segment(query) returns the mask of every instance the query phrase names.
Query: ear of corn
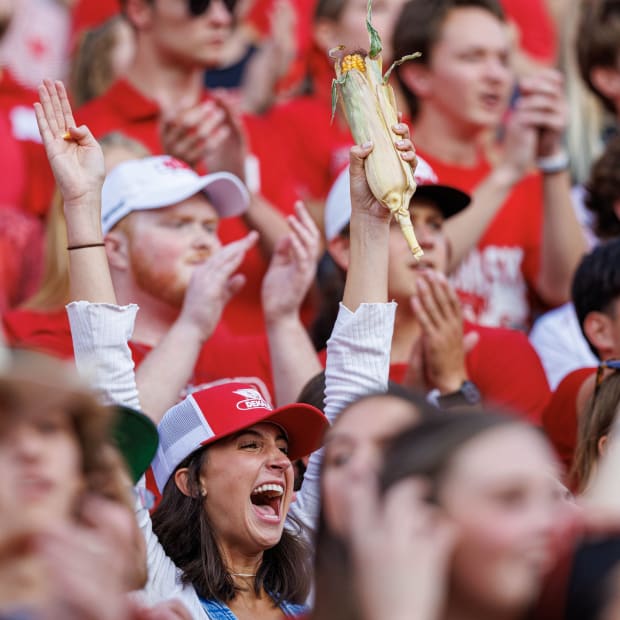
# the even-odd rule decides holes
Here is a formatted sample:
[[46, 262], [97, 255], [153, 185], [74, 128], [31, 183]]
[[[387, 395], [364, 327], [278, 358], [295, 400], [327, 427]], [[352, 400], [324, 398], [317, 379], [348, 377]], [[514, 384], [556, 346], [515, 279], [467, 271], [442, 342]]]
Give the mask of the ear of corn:
[[[335, 61], [336, 78], [332, 88], [332, 112], [334, 112], [339, 93], [344, 106], [346, 117], [354, 139], [358, 145], [372, 140], [374, 149], [365, 161], [366, 176], [370, 188], [376, 199], [389, 209], [398, 222], [410, 248], [415, 257], [419, 258], [423, 253], [416, 239], [409, 212], [409, 204], [416, 188], [412, 169], [408, 162], [403, 161], [394, 144], [396, 137], [392, 130], [393, 125], [399, 123], [393, 90], [386, 81], [394, 66], [383, 76], [380, 37], [371, 24], [371, 0], [368, 1], [367, 27], [370, 35], [370, 53], [356, 52]], [[400, 60], [397, 64], [418, 55], [414, 54]]]

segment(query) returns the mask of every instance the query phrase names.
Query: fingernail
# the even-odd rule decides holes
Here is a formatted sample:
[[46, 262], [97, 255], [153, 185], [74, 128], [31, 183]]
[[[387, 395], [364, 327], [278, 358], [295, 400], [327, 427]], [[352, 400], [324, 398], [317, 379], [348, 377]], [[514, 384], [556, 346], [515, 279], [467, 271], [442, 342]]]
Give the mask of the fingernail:
[[396, 145], [401, 147], [405, 146], [406, 143], [405, 140], [401, 139], [401, 140], [396, 141]]
[[367, 141], [361, 145], [363, 149], [370, 148], [373, 144], [373, 142], [371, 141]]

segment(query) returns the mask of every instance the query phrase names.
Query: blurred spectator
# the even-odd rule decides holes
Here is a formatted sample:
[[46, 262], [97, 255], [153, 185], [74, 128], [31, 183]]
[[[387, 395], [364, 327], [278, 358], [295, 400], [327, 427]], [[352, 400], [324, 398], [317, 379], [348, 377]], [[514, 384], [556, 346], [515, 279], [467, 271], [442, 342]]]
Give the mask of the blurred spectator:
[[[317, 541], [317, 572], [316, 619], [404, 617], [446, 620], [450, 618], [528, 618], [542, 588], [544, 577], [554, 562], [553, 534], [564, 508], [558, 497], [558, 469], [547, 441], [530, 426], [506, 417], [477, 412], [461, 412], [433, 417], [403, 431], [385, 445], [379, 483], [374, 485], [365, 470], [350, 471], [348, 479], [349, 493], [358, 499], [343, 532], [324, 527]], [[521, 502], [504, 501], [518, 487]]]
[[[2, 318], [6, 336], [10, 343], [51, 353], [65, 357], [72, 357], [73, 353], [65, 307], [69, 300], [69, 280], [66, 230], [60, 194], [56, 194], [47, 221], [45, 233], [45, 251], [44, 260], [38, 265], [43, 271], [40, 287], [25, 302], [22, 306], [5, 313]], [[103, 137], [100, 142], [103, 149], [107, 171], [125, 159], [149, 156], [149, 152], [142, 144], [116, 132]], [[22, 260], [26, 260], [29, 253], [36, 252], [36, 246], [22, 256]], [[7, 260], [7, 265], [11, 265], [11, 260]]]
[[557, 10], [561, 12], [557, 22], [560, 35], [559, 68], [564, 73], [568, 104], [568, 120], [566, 138], [566, 144], [571, 160], [571, 177], [577, 188], [573, 190], [574, 205], [583, 228], [589, 232], [589, 223], [582, 207], [581, 192], [581, 185], [588, 177], [592, 163], [602, 152], [609, 128], [615, 124], [615, 119], [611, 118], [596, 94], [592, 91], [583, 78], [580, 71], [577, 52], [580, 38], [597, 37], [596, 28], [579, 28], [581, 15], [586, 3], [582, 1], [558, 0], [563, 6]]
[[203, 88], [203, 72], [219, 64], [225, 42], [230, 35], [233, 23], [232, 4], [214, 0], [199, 14], [191, 14], [189, 3], [151, 3], [144, 0], [126, 0], [123, 4], [124, 15], [135, 31], [136, 52], [124, 76], [116, 81], [104, 95], [92, 100], [77, 111], [78, 122], [88, 124], [96, 138], [112, 130], [120, 130], [143, 143], [155, 154], [167, 152], [203, 172], [229, 171], [244, 179], [253, 192], [250, 208], [240, 218], [232, 218], [221, 227], [220, 234], [223, 242], [239, 239], [253, 229], [260, 231], [260, 244], [250, 250], [241, 270], [247, 277], [247, 286], [227, 307], [224, 319], [237, 332], [255, 333], [265, 330], [260, 306], [260, 282], [266, 270], [269, 257], [277, 240], [286, 233], [286, 224], [278, 211], [292, 215], [296, 196], [289, 182], [287, 171], [291, 163], [284, 148], [278, 148], [284, 137], [268, 128], [259, 117], [244, 117], [244, 128], [231, 104], [222, 94], [216, 96]]
[[119, 76], [123, 74], [131, 62], [135, 49], [134, 33], [130, 26], [122, 16], [116, 15], [97, 26], [84, 31], [79, 37], [72, 56], [70, 82], [70, 93], [75, 106], [81, 106], [92, 99], [102, 95]]
[[[71, 13], [69, 8], [73, 0], [8, 0], [15, 8], [14, 19], [10, 29], [0, 45], [0, 64], [7, 65], [20, 83], [29, 88], [36, 88], [44, 78], [62, 79], [66, 77], [68, 69]], [[2, 0], [5, 5], [7, 0]]]
[[587, 494], [589, 486], [595, 478], [598, 462], [605, 449], [606, 443], [617, 415], [620, 401], [620, 374], [616, 368], [612, 368], [610, 373], [604, 378], [605, 368], [600, 368], [600, 382], [595, 389], [595, 396], [590, 400], [586, 409], [578, 420], [578, 431], [571, 480], [572, 485], [578, 492]]
[[[424, 254], [419, 262], [413, 257], [397, 225], [391, 225], [389, 238], [388, 297], [398, 303], [395, 328], [391, 346], [390, 379], [425, 392], [440, 407], [485, 405], [500, 407], [538, 424], [549, 397], [549, 388], [539, 359], [524, 334], [514, 330], [481, 326], [463, 319], [459, 299], [445, 276], [449, 254], [448, 241], [443, 231], [444, 223], [468, 207], [469, 196], [453, 187], [439, 183], [428, 163], [419, 158], [414, 177], [418, 187], [411, 201], [411, 217], [417, 237]], [[340, 176], [328, 196], [325, 210], [328, 251], [340, 268], [347, 270], [349, 262], [349, 238], [348, 227], [350, 214], [349, 177], [346, 170]]]
[[[530, 334], [530, 339], [540, 356], [550, 383], [554, 390], [563, 377], [571, 371], [581, 367], [595, 365], [597, 361], [584, 337], [572, 303], [568, 303], [541, 316], [535, 323]], [[620, 238], [620, 219], [618, 215], [620, 202], [620, 137], [616, 137], [608, 142], [604, 152], [594, 164], [583, 191], [584, 208], [588, 213], [592, 234], [596, 242]]]
[[[4, 59], [0, 58], [0, 142], [3, 146], [0, 150], [0, 167], [3, 171], [3, 182], [0, 188], [0, 208], [7, 206], [24, 210], [38, 217], [44, 216], [49, 208], [53, 191], [53, 177], [42, 146], [32, 106], [37, 97], [36, 92], [28, 88], [17, 79], [12, 69], [5, 65]], [[1, 0], [0, 5], [0, 40], [5, 42], [15, 26], [15, 20], [22, 6], [13, 0]]]
[[394, 56], [399, 57], [417, 50], [422, 56], [397, 67], [397, 75], [406, 95], [417, 149], [433, 168], [441, 181], [472, 193], [472, 206], [450, 221], [446, 230], [452, 246], [451, 269], [458, 268], [451, 277], [464, 303], [467, 318], [485, 325], [498, 325], [528, 330], [537, 306], [555, 306], [567, 301], [573, 272], [586, 244], [571, 205], [567, 157], [562, 144], [567, 114], [561, 75], [552, 69], [522, 79], [519, 84], [520, 97], [510, 117], [503, 143], [487, 155], [483, 147], [489, 132], [498, 130], [506, 112], [516, 77], [510, 67], [510, 44], [505, 26], [505, 17], [498, 0], [468, 2], [409, 0], [401, 14], [394, 35]]
[[[311, 92], [272, 108], [267, 119], [274, 131], [279, 131], [281, 127], [290, 127], [299, 139], [288, 143], [286, 147], [290, 157], [296, 163], [291, 173], [296, 192], [309, 206], [319, 226], [323, 226], [323, 204], [330, 188], [337, 176], [348, 163], [349, 151], [353, 140], [342, 110], [339, 105], [332, 123], [332, 113], [331, 86], [334, 75], [333, 60], [328, 55], [329, 50], [343, 44], [348, 50], [369, 49], [369, 36], [365, 25], [367, 6], [367, 0], [320, 0], [316, 5], [312, 27], [312, 46], [310, 55], [309, 80]], [[376, 0], [372, 6], [373, 25], [381, 35], [384, 47], [383, 55], [385, 68], [391, 61], [391, 34], [399, 12], [406, 0]]]
[[[620, 300], [620, 238], [599, 245], [583, 258], [576, 272], [573, 284], [572, 295], [578, 322], [593, 354], [603, 362], [620, 357], [620, 324], [618, 304]], [[594, 391], [596, 367], [576, 369], [565, 376], [553, 393], [550, 401], [543, 414], [543, 426], [568, 472], [573, 462], [578, 423]]]

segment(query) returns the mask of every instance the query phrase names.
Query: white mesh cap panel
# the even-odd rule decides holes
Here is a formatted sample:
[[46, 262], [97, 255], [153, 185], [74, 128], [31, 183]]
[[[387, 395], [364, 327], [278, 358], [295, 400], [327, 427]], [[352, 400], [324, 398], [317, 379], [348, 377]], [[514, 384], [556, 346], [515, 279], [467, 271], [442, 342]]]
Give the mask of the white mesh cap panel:
[[202, 443], [214, 436], [214, 432], [202, 414], [194, 398], [190, 396], [168, 410], [158, 426], [160, 441], [156, 455], [152, 463], [152, 469], [158, 487], [161, 493], [167, 481], [177, 465], [194, 451], [199, 448]]

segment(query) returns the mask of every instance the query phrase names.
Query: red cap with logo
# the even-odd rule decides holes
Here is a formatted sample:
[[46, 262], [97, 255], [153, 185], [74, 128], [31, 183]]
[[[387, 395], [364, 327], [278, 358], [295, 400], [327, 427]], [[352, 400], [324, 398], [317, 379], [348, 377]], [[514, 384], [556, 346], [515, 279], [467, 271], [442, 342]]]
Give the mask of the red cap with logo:
[[157, 453], [152, 463], [152, 470], [158, 488], [162, 493], [166, 483], [178, 465], [197, 449], [260, 423], [269, 422], [280, 426], [287, 435], [289, 459], [294, 460], [306, 455], [319, 448], [325, 431], [329, 424], [323, 413], [313, 406], [301, 403], [293, 403], [274, 410], [254, 384], [225, 382], [193, 393], [168, 410], [158, 426], [160, 441]]

